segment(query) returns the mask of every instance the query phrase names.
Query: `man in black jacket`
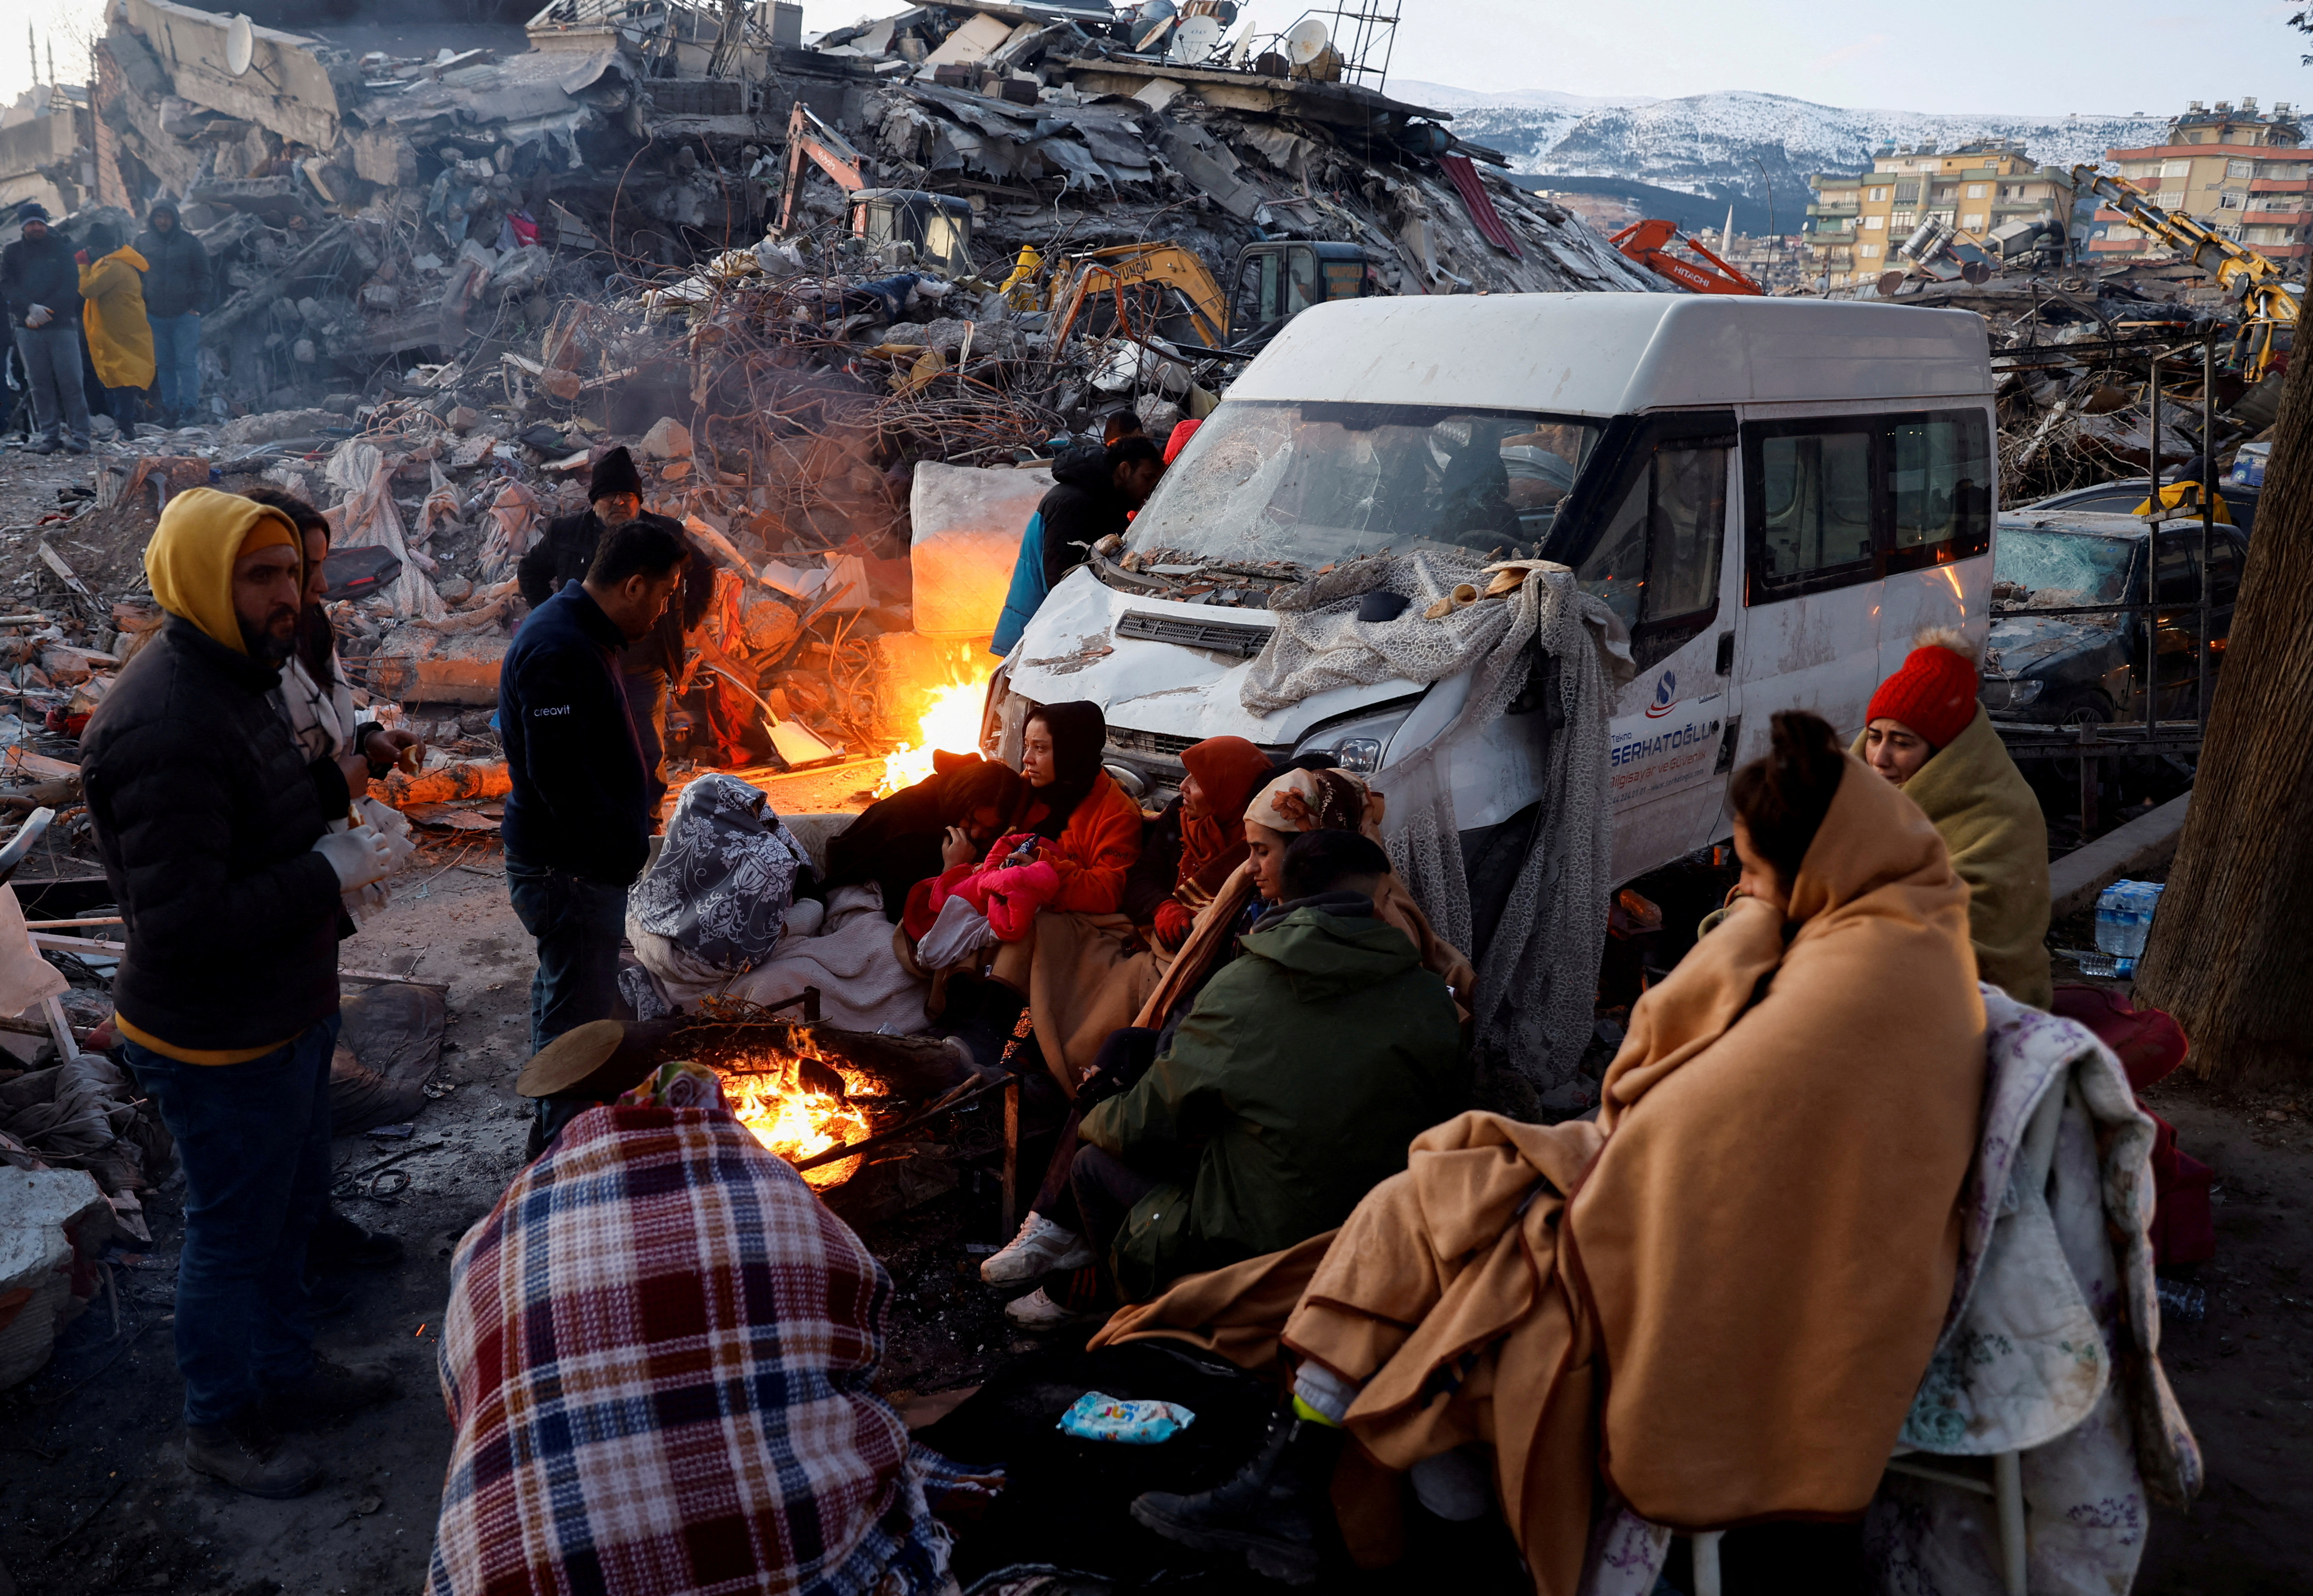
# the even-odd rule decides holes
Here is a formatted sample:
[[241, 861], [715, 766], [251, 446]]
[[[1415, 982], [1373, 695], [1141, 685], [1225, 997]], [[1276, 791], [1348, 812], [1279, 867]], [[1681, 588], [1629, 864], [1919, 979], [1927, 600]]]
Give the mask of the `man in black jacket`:
[[532, 986], [532, 1052], [580, 1024], [611, 1016], [628, 890], [646, 862], [651, 822], [643, 753], [620, 678], [618, 653], [627, 644], [649, 633], [667, 607], [687, 558], [677, 528], [662, 517], [645, 515], [611, 531], [583, 582], [566, 584], [526, 619], [502, 663], [498, 718], [512, 783], [502, 825], [510, 892], [515, 912], [537, 942], [538, 967]]
[[1044, 495], [1025, 533], [1005, 605], [995, 627], [989, 652], [1008, 656], [1045, 598], [1069, 571], [1087, 559], [1088, 548], [1108, 535], [1122, 533], [1132, 512], [1147, 500], [1165, 471], [1161, 451], [1147, 435], [1135, 433], [1101, 449], [1087, 445], [1061, 454], [1053, 466], [1054, 487]]
[[279, 1440], [276, 1427], [346, 1412], [392, 1394], [382, 1368], [344, 1368], [316, 1358], [303, 1269], [308, 1238], [327, 1200], [330, 1179], [328, 1079], [339, 1022], [336, 960], [342, 893], [383, 877], [391, 854], [366, 827], [334, 834], [303, 754], [270, 696], [294, 643], [303, 569], [294, 522], [279, 510], [203, 487], [173, 497], [145, 551], [145, 574], [166, 616], [160, 633], [121, 672], [84, 732], [81, 776], [97, 843], [127, 933], [113, 995], [126, 1057], [175, 1140], [188, 1181], [174, 1338], [184, 1384], [188, 1464], [259, 1496], [294, 1496], [313, 1482], [313, 1460]]
[[27, 200], [16, 209], [22, 235], [0, 252], [0, 299], [4, 299], [19, 356], [29, 382], [37, 436], [30, 446], [32, 453], [52, 453], [61, 445], [71, 453], [88, 452], [90, 416], [82, 368], [81, 321], [82, 303], [74, 244], [50, 227], [44, 206]]
[[[648, 634], [628, 645], [621, 654], [622, 683], [643, 751], [649, 802], [654, 811], [665, 794], [664, 767], [669, 680], [681, 677], [686, 659], [686, 635], [703, 622], [713, 596], [713, 571], [700, 550], [675, 522], [668, 521], [687, 554], [679, 593]], [[591, 474], [588, 512], [549, 522], [539, 541], [523, 556], [516, 573], [523, 600], [534, 611], [561, 587], [585, 579], [606, 531], [640, 516], [642, 481], [628, 450], [620, 446], [595, 462]]]
[[145, 306], [153, 334], [155, 367], [154, 396], [166, 426], [184, 425], [196, 416], [198, 398], [201, 317], [213, 301], [215, 284], [213, 268], [202, 241], [182, 226], [177, 206], [166, 200], [155, 202], [148, 211], [146, 230], [136, 238], [134, 248], [147, 262], [144, 283]]

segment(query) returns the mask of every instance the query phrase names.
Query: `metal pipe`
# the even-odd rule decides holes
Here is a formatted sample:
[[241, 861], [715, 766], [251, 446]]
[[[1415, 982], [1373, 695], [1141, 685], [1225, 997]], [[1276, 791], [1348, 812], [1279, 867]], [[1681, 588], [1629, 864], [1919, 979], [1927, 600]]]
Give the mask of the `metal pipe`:
[[2204, 337], [2201, 483], [2202, 524], [2197, 671], [2196, 720], [2204, 736], [2212, 708], [2211, 684], [2212, 631], [2212, 557], [2215, 464], [2213, 460], [2215, 333], [2212, 326]]
[[2159, 377], [2160, 355], [2154, 354], [2150, 362], [2150, 435], [2149, 452], [2150, 508], [2151, 514], [2147, 544], [2148, 562], [2145, 619], [2145, 651], [2142, 676], [2145, 697], [2144, 723], [2148, 745], [2156, 732], [2158, 710], [2158, 625], [2159, 538], [2162, 526], [2161, 412]]

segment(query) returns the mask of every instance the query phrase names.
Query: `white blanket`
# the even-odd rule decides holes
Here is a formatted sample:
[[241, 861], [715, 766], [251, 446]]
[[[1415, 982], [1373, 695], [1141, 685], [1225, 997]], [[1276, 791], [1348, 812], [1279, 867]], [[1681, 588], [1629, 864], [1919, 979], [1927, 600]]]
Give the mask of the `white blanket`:
[[838, 888], [829, 895], [825, 918], [814, 935], [790, 931], [763, 964], [741, 975], [719, 969], [689, 954], [670, 939], [645, 931], [629, 916], [627, 934], [638, 959], [676, 1008], [697, 1013], [704, 998], [720, 996], [768, 1005], [793, 997], [810, 986], [820, 988], [822, 1020], [840, 1029], [907, 1035], [929, 1029], [925, 1006], [929, 984], [908, 973], [893, 948], [893, 926], [883, 916], [879, 889], [872, 884]]

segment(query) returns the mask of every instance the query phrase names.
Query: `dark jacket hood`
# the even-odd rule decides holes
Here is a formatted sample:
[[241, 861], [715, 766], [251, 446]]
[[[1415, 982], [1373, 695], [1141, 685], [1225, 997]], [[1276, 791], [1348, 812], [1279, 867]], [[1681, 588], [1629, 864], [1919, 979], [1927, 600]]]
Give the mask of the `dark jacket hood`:
[[1098, 444], [1084, 444], [1065, 452], [1055, 460], [1052, 472], [1054, 482], [1101, 493], [1113, 491], [1106, 448]]
[[1242, 940], [1243, 951], [1284, 969], [1297, 999], [1306, 1002], [1324, 1001], [1367, 990], [1419, 967], [1418, 951], [1402, 931], [1370, 914], [1355, 917], [1306, 904], [1262, 919], [1263, 928], [1248, 933]]

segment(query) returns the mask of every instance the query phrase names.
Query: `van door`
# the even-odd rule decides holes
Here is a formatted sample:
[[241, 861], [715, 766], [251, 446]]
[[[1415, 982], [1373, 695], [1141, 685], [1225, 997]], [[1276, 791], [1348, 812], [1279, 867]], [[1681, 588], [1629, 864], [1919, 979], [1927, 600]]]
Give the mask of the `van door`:
[[1755, 758], [1767, 747], [1773, 712], [1807, 708], [1830, 722], [1844, 740], [1860, 733], [1871, 693], [1902, 662], [1921, 628], [1932, 625], [1969, 626], [1979, 638], [1989, 614], [1971, 614], [1967, 594], [1983, 591], [1982, 567], [1954, 568], [1989, 554], [1993, 483], [1988, 418], [1979, 408], [1749, 421], [1742, 428], [1745, 619], [1737, 655], [1737, 709], [1743, 724], [1729, 766]]
[[1737, 434], [1731, 412], [1702, 412], [1648, 417], [1631, 438], [1595, 504], [1605, 506], [1575, 563], [1579, 585], [1605, 601], [1630, 633], [1637, 673], [1619, 696], [1611, 722], [1610, 789], [1614, 821], [1616, 879], [1627, 879], [1696, 846], [1718, 810], [1716, 758], [1729, 713], [1728, 667], [1733, 662], [1719, 636], [1738, 613], [1732, 580], [1739, 566], [1727, 535]]

